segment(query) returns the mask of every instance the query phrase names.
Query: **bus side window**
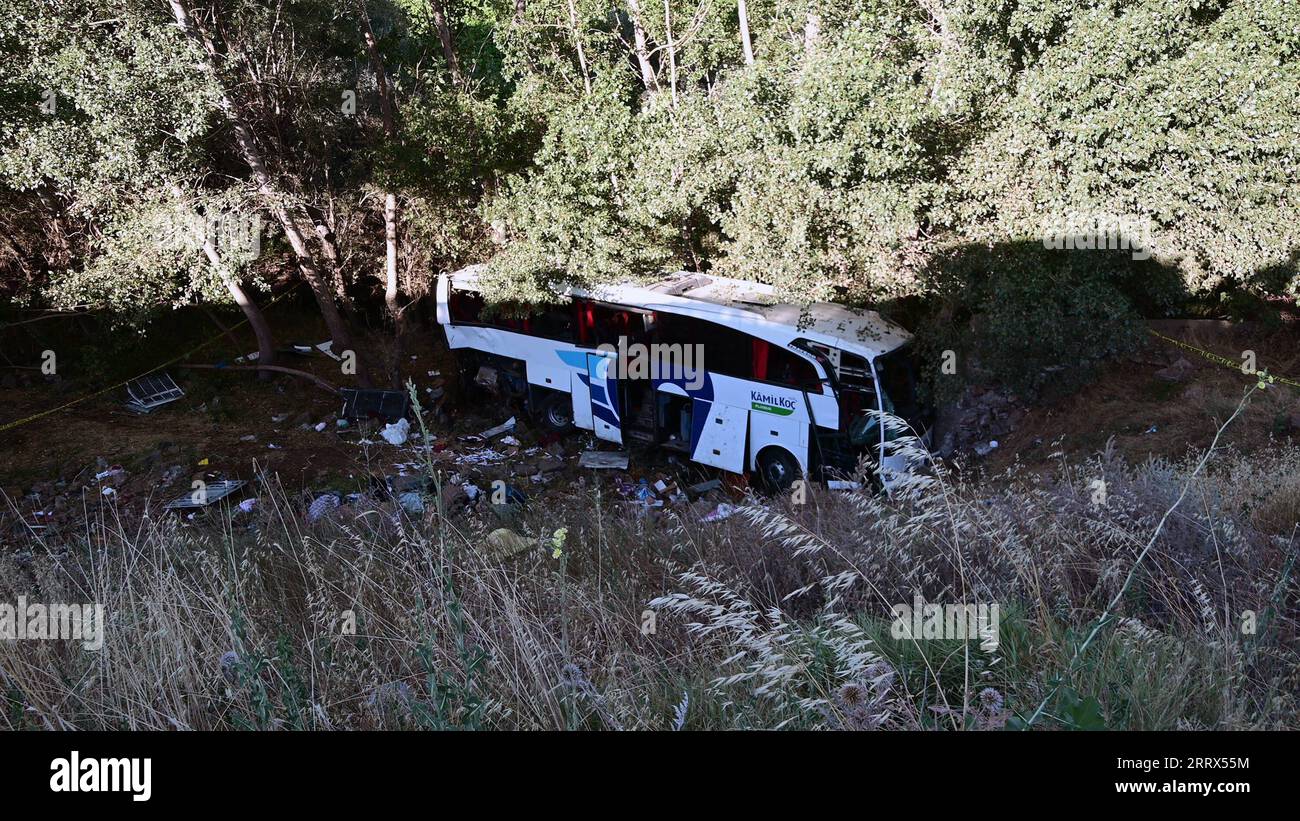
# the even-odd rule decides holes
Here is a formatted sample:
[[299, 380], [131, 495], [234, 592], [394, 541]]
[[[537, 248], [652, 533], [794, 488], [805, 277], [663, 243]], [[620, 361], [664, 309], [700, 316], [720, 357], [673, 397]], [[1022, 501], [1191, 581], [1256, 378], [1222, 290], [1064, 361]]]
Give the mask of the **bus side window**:
[[765, 380], [806, 391], [820, 391], [821, 381], [813, 364], [793, 352], [769, 343], [765, 343], [768, 349], [765, 359], [767, 374]]
[[559, 303], [539, 305], [533, 319], [533, 333], [539, 336], [560, 341], [572, 342], [576, 336], [575, 322], [576, 314], [572, 301], [567, 299]]
[[449, 297], [449, 312], [453, 323], [478, 324], [484, 307], [484, 300], [481, 294], [452, 287]]
[[657, 341], [666, 344], [699, 346], [695, 361], [708, 372], [743, 378], [752, 378], [753, 366], [751, 359], [752, 338], [742, 332], [714, 322], [676, 314], [659, 313], [655, 324]]
[[591, 318], [591, 335], [586, 341], [590, 344], [606, 344], [618, 346], [621, 339], [625, 339], [627, 344], [643, 342], [646, 336], [644, 315], [638, 311], [627, 310], [607, 305], [588, 303], [587, 309]]

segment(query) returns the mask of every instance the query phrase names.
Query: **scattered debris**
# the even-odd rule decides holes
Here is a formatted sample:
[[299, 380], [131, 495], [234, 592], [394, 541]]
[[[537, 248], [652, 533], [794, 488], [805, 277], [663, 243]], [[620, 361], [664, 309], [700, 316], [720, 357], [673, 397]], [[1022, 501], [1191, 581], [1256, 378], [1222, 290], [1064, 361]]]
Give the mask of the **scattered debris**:
[[168, 373], [162, 373], [140, 377], [127, 383], [127, 392], [130, 399], [124, 404], [127, 409], [140, 414], [148, 414], [158, 407], [178, 400], [185, 395]]
[[712, 522], [721, 521], [731, 517], [736, 511], [736, 507], [729, 503], [724, 502], [719, 504], [710, 512], [701, 519], [706, 522]]
[[654, 492], [646, 479], [641, 478], [632, 493], [634, 499], [646, 506], [661, 507], [663, 502], [655, 496]]
[[314, 347], [323, 353], [327, 356], [337, 361], [342, 361], [342, 357], [336, 354], [332, 350], [333, 340], [328, 340], [318, 344]]
[[379, 418], [391, 422], [406, 417], [409, 406], [409, 395], [403, 391], [371, 389], [357, 389], [345, 388], [340, 390], [344, 402], [340, 417], [349, 420], [372, 418]]
[[238, 507], [241, 512], [248, 513], [252, 512], [255, 507], [257, 502], [257, 498], [249, 498], [243, 500], [239, 503]]
[[960, 451], [979, 450], [981, 443], [1009, 435], [1024, 417], [1027, 411], [1023, 402], [1015, 396], [1003, 390], [993, 389], [973, 384], [965, 390], [958, 402], [942, 407], [935, 425], [936, 446], [934, 452], [945, 459]]
[[323, 432], [327, 426], [326, 422], [322, 421], [314, 426], [314, 430], [317, 432]]
[[842, 480], [828, 480], [826, 484], [829, 490], [849, 491], [858, 490], [862, 488], [861, 482]]
[[381, 437], [390, 444], [395, 445], [404, 445], [410, 436], [410, 422], [405, 418], [401, 418], [395, 423], [389, 424], [384, 427], [380, 433]]
[[974, 450], [977, 455], [982, 457], [987, 455], [1000, 446], [997, 440], [991, 440], [985, 444], [982, 443], [975, 445]]
[[244, 480], [216, 480], [207, 483], [201, 488], [188, 492], [164, 505], [164, 510], [180, 510], [200, 508], [205, 507], [226, 497], [246, 484]]
[[720, 479], [712, 479], [707, 481], [686, 487], [686, 492], [689, 499], [693, 501], [712, 491], [719, 490], [723, 487]]
[[[512, 416], [505, 422], [499, 425], [484, 431], [479, 434], [483, 439], [488, 440], [505, 433], [513, 431], [516, 426], [516, 418]], [[513, 444], [518, 444], [518, 440], [514, 440]]]
[[474, 381], [479, 386], [495, 394], [498, 389], [498, 373], [496, 369], [486, 365], [482, 365], [477, 372]]
[[679, 492], [676, 483], [670, 479], [661, 478], [652, 485], [657, 493], [664, 496], [672, 496]]
[[627, 451], [601, 451], [590, 450], [582, 452], [579, 462], [580, 467], [596, 469], [610, 469], [627, 470], [629, 462], [629, 457]]
[[115, 479], [125, 475], [125, 471], [119, 466], [114, 465], [108, 469], [98, 472], [95, 477], [97, 481], [102, 482], [107, 479]]

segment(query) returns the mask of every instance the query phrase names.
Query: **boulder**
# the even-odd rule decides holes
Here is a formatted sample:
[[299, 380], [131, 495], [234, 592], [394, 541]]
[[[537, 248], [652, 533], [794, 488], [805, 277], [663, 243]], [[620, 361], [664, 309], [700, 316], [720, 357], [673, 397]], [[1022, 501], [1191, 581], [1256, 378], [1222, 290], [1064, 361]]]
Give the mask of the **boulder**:
[[1170, 365], [1155, 372], [1155, 378], [1172, 383], [1177, 383], [1185, 381], [1194, 370], [1194, 366], [1185, 357], [1180, 357]]

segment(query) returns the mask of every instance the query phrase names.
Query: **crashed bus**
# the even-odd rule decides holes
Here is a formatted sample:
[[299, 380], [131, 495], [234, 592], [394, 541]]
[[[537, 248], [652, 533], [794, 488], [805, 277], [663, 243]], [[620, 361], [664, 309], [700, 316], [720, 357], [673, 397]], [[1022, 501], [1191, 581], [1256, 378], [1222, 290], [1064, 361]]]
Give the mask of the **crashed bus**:
[[556, 303], [539, 306], [497, 306], [490, 312], [478, 286], [482, 265], [438, 277], [437, 318], [464, 371], [489, 380], [494, 390], [522, 402], [539, 424], [559, 432], [575, 428], [592, 431], [599, 439], [625, 446], [656, 446], [678, 452], [696, 462], [734, 473], [755, 473], [769, 490], [783, 489], [801, 476], [828, 479], [852, 475], [862, 457], [887, 486], [889, 476], [906, 469], [905, 460], [885, 447], [897, 432], [881, 423], [882, 413], [901, 418], [928, 442], [927, 416], [918, 405], [907, 331], [876, 313], [823, 302], [801, 307], [780, 302], [770, 285], [683, 271], [650, 284], [620, 284], [562, 290]]

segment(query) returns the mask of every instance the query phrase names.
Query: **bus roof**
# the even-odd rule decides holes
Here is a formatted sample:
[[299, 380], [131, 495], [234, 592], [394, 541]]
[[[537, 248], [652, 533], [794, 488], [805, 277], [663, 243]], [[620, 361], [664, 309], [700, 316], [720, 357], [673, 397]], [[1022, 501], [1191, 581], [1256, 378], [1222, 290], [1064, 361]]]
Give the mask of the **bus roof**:
[[[913, 338], [909, 332], [874, 311], [854, 309], [833, 303], [817, 302], [802, 306], [781, 302], [773, 286], [748, 281], [683, 271], [649, 284], [628, 282], [595, 286], [590, 289], [571, 287], [560, 290], [562, 294], [593, 299], [643, 310], [685, 314], [716, 321], [784, 346], [796, 339], [807, 339], [871, 359], [900, 347]], [[475, 291], [483, 265], [474, 265], [448, 275], [454, 286]]]

